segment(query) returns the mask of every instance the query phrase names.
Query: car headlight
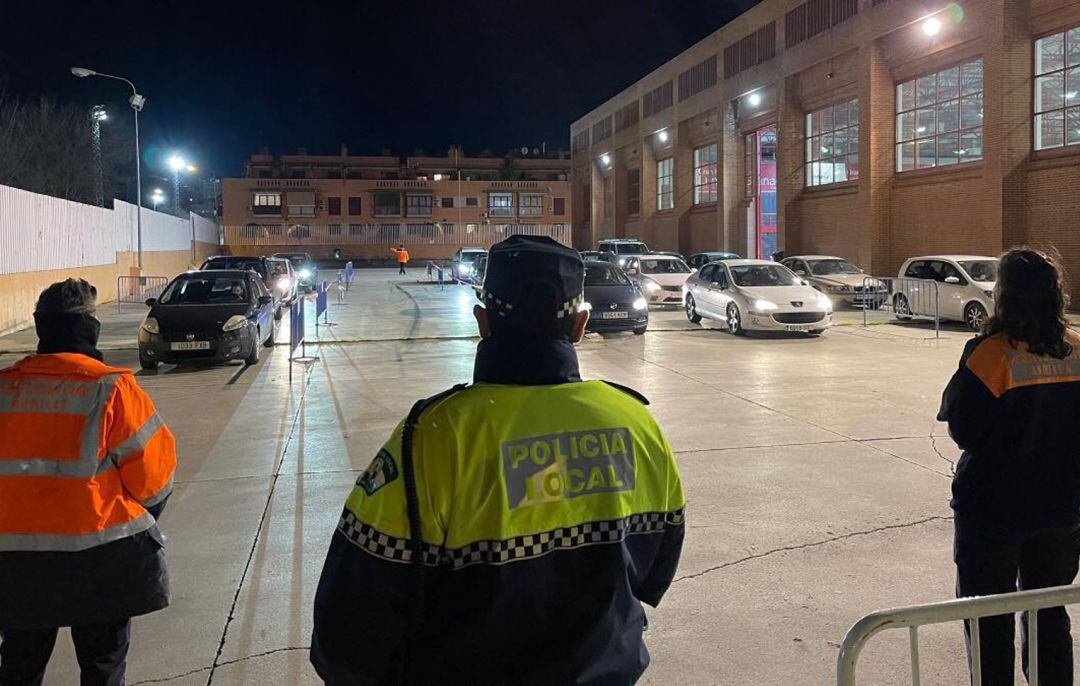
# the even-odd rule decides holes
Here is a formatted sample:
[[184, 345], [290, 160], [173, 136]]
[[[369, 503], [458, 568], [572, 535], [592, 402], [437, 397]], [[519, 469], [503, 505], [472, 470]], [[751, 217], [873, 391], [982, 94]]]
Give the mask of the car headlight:
[[643, 298], [637, 298], [632, 304], [633, 309], [638, 310], [643, 310], [647, 308], [647, 301]]
[[587, 301], [583, 301], [578, 305], [577, 310], [579, 313], [582, 312], [591, 311], [592, 307], [591, 303]]
[[649, 293], [653, 293], [660, 290], [661, 286], [657, 282], [650, 280], [646, 280], [642, 285], [643, 289]]
[[160, 327], [158, 322], [155, 318], [147, 316], [140, 327], [147, 332], [155, 335], [160, 334]]
[[223, 326], [223, 331], [235, 331], [244, 328], [247, 324], [247, 318], [242, 315], [233, 315], [227, 320]]
[[774, 311], [778, 309], [778, 305], [776, 303], [762, 299], [755, 300], [751, 309], [759, 313], [765, 313]]
[[618, 261], [618, 265], [620, 268], [625, 267], [627, 260], [626, 258], [619, 258]]
[[304, 279], [308, 279], [312, 277], [312, 273], [310, 269], [304, 268], [299, 271], [300, 278]]
[[823, 294], [819, 294], [817, 301], [818, 308], [829, 312], [832, 308], [832, 303], [830, 299]]
[[472, 265], [463, 264], [458, 267], [459, 272], [463, 274], [467, 274], [472, 273], [473, 269]]

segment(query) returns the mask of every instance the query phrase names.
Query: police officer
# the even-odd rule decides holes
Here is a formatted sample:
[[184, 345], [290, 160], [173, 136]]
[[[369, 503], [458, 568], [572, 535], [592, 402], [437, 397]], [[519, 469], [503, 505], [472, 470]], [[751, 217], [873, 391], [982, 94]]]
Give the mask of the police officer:
[[477, 318], [482, 339], [477, 350], [473, 386], [454, 389], [417, 404], [357, 481], [333, 537], [316, 594], [311, 661], [328, 684], [631, 684], [641, 676], [650, 661], [642, 636], [645, 619], [642, 603], [656, 606], [673, 579], [682, 547], [684, 496], [672, 451], [638, 393], [601, 381], [581, 381], [573, 344], [582, 338], [589, 313], [583, 306], [583, 263], [577, 253], [546, 237], [514, 236], [492, 247]]
[[0, 686], [41, 685], [60, 627], [70, 627], [84, 686], [123, 686], [132, 617], [165, 608], [169, 602], [169, 587], [162, 541], [156, 522], [172, 489], [176, 457], [174, 438], [129, 370], [106, 366], [97, 345], [100, 323], [95, 316], [96, 290], [83, 279], [70, 279], [52, 285], [40, 295], [34, 314], [39, 352], [0, 372]]
[[[1080, 530], [1080, 452], [1075, 437], [1080, 408], [1080, 335], [1066, 327], [1063, 275], [1052, 257], [1034, 250], [1019, 248], [1008, 251], [1000, 260], [995, 291], [995, 311], [981, 335], [967, 344], [958, 369], [945, 390], [938, 419], [948, 422], [950, 434], [963, 451], [952, 483], [958, 596], [979, 596], [1071, 584], [1078, 573], [1078, 534]], [[1039, 683], [1058, 686], [1074, 683], [1070, 619], [1063, 607], [1038, 612]], [[1014, 619], [1012, 614], [980, 619], [982, 684], [1014, 684]], [[1023, 666], [1027, 674], [1026, 613], [1023, 623]]]

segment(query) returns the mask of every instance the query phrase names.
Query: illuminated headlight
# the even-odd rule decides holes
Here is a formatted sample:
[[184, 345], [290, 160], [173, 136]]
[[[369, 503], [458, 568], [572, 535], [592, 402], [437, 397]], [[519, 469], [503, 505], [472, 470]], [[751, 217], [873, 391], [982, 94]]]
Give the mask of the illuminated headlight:
[[247, 324], [247, 318], [242, 315], [233, 315], [227, 320], [223, 326], [223, 331], [235, 331], [244, 328]]
[[632, 304], [633, 309], [638, 310], [643, 310], [647, 308], [647, 301], [643, 298], [637, 298]]
[[758, 299], [754, 301], [751, 310], [758, 313], [766, 313], [774, 311], [778, 309], [778, 305], [770, 301], [762, 299]]
[[160, 334], [160, 329], [158, 321], [155, 318], [147, 316], [144, 320], [141, 326], [143, 330], [151, 334]]
[[619, 258], [618, 261], [618, 265], [621, 269], [621, 267], [625, 267], [627, 260], [626, 258]]
[[817, 307], [825, 311], [830, 311], [832, 308], [832, 302], [828, 297], [823, 294], [818, 296], [817, 303]]
[[587, 301], [583, 301], [578, 305], [577, 309], [578, 313], [583, 312], [591, 311], [592, 307], [591, 303]]
[[299, 275], [301, 279], [308, 279], [312, 277], [312, 273], [310, 269], [304, 268], [299, 271]]
[[473, 272], [473, 268], [471, 265], [463, 264], [458, 267], [459, 273], [465, 274], [469, 274]]
[[292, 284], [290, 279], [288, 277], [284, 277], [279, 279], [277, 283], [278, 288], [284, 291], [289, 290]]
[[642, 286], [645, 291], [652, 293], [661, 290], [661, 286], [656, 282], [651, 280], [646, 280]]

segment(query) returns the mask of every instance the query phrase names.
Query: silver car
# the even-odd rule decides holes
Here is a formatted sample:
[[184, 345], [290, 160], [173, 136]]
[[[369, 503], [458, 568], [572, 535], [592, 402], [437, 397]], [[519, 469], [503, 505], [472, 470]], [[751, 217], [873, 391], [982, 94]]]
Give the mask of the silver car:
[[818, 255], [786, 257], [781, 263], [814, 287], [829, 296], [831, 300], [862, 308], [867, 306], [877, 309], [888, 299], [888, 287], [882, 280], [869, 279], [862, 269], [841, 257]]
[[[993, 294], [996, 283], [998, 268], [998, 259], [993, 257], [960, 255], [914, 256], [905, 261], [899, 272], [903, 287], [892, 295], [895, 314], [899, 319], [907, 319], [913, 316], [934, 316], [935, 312], [941, 319], [963, 322], [972, 330], [979, 330], [988, 315], [994, 308]], [[919, 287], [919, 282], [914, 280], [934, 281], [928, 298], [910, 291]]]

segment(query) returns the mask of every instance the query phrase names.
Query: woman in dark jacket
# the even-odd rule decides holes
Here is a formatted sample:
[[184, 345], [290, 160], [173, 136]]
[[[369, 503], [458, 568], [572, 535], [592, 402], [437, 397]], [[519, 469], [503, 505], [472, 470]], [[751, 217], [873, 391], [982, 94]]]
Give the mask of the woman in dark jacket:
[[[950, 434], [963, 451], [953, 480], [954, 542], [958, 597], [977, 596], [1070, 584], [1077, 575], [1080, 525], [1080, 444], [1074, 439], [1080, 413], [1080, 335], [1068, 328], [1065, 316], [1066, 300], [1063, 273], [1052, 256], [1027, 248], [1012, 248], [1001, 257], [995, 292], [995, 311], [980, 335], [967, 344], [957, 370], [944, 393], [938, 419], [948, 422]], [[1073, 684], [1073, 664], [1069, 617], [1063, 607], [1038, 612], [1039, 676], [1043, 685]], [[983, 684], [1014, 684], [1014, 617], [1010, 615], [980, 619]], [[1023, 663], [1027, 673], [1026, 614], [1022, 623]]]

